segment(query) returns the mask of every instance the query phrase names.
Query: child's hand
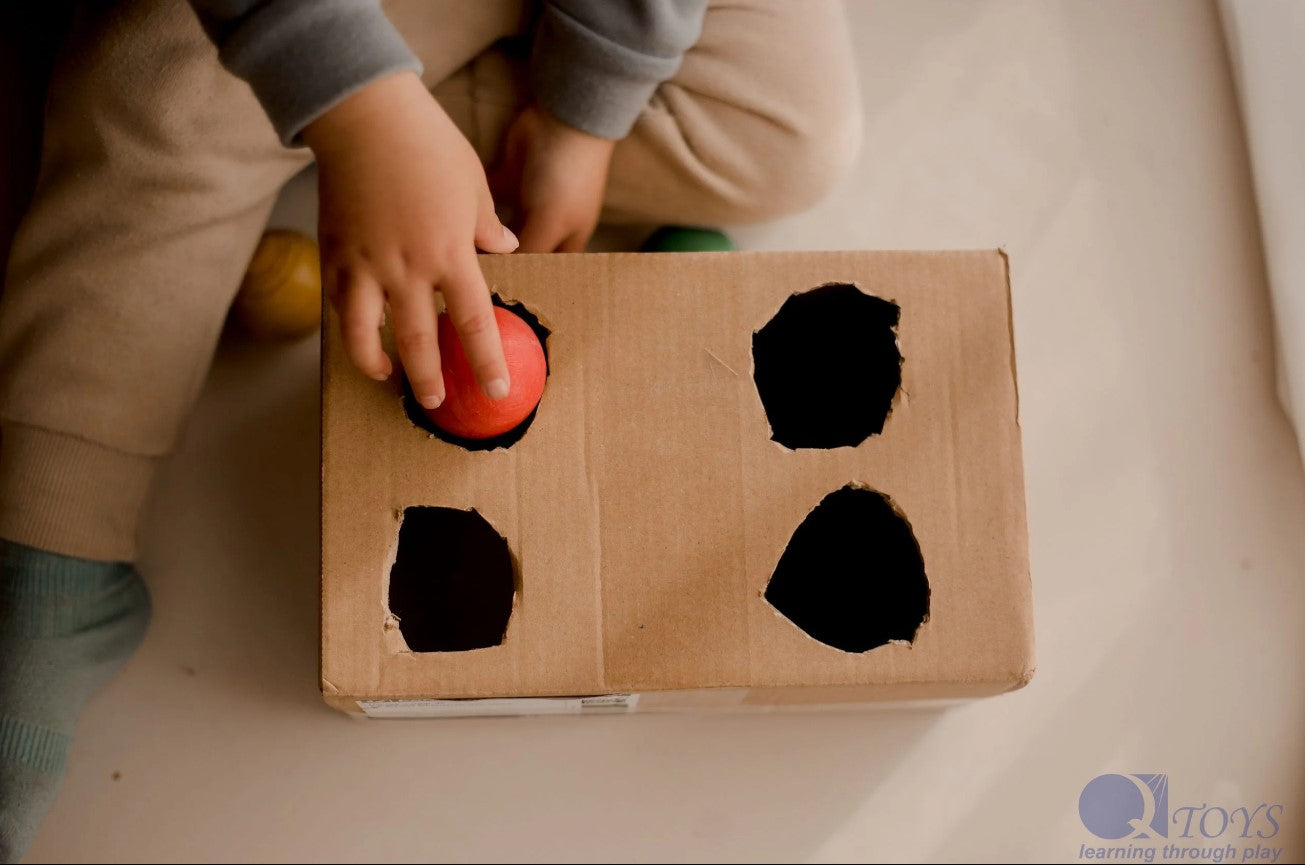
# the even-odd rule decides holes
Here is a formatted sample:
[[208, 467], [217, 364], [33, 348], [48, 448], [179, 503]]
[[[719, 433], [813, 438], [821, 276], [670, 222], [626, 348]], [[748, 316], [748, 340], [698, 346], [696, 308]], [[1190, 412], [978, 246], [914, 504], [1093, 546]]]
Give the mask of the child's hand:
[[491, 398], [502, 398], [509, 390], [508, 373], [486, 283], [476, 260], [475, 248], [507, 254], [518, 246], [515, 237], [498, 221], [483, 170], [474, 150], [413, 73], [403, 73], [374, 81], [307, 126], [302, 136], [318, 158], [320, 207], [319, 228], [324, 286], [341, 317], [342, 333], [349, 356], [363, 372], [382, 381], [394, 370], [382, 348], [378, 330], [389, 302], [396, 345], [414, 394], [425, 408], [438, 407], [445, 395], [437, 341], [435, 291], [441, 291], [482, 390]]
[[491, 173], [491, 183], [497, 194], [515, 205], [523, 252], [582, 252], [598, 222], [612, 154], [616, 142], [596, 137], [568, 126], [535, 107], [527, 107], [513, 122], [506, 135], [502, 159]]

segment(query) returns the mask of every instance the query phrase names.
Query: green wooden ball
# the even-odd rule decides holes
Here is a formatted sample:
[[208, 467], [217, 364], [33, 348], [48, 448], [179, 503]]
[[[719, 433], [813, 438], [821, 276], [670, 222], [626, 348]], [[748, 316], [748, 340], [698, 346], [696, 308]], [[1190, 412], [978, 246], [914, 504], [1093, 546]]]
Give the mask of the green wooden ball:
[[665, 226], [656, 230], [642, 245], [641, 252], [701, 252], [730, 251], [734, 249], [733, 244], [724, 233], [716, 229], [679, 226]]

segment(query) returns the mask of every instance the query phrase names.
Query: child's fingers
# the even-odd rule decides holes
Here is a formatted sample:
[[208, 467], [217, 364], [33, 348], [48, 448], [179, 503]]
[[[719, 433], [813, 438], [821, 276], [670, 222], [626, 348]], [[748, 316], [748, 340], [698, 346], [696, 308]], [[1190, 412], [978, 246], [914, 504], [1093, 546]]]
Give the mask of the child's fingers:
[[395, 340], [410, 386], [419, 403], [426, 409], [436, 409], [443, 401], [445, 394], [438, 344], [435, 307], [433, 290], [428, 286], [418, 286], [401, 291], [391, 292], [390, 299]]
[[319, 270], [321, 275], [323, 296], [339, 311], [341, 310], [340, 301], [341, 287], [347, 278], [342, 269], [334, 266], [328, 261], [324, 259], [319, 259]]
[[519, 245], [518, 239], [508, 228], [499, 221], [487, 186], [483, 191], [479, 207], [479, 212], [474, 237], [476, 247], [486, 252], [504, 254], [513, 252]]
[[517, 226], [519, 222], [520, 206], [518, 191], [520, 183], [519, 175], [504, 167], [500, 167], [487, 174], [488, 189], [491, 196], [492, 207], [496, 216], [502, 214], [501, 224]]
[[512, 204], [518, 195], [524, 162], [526, 145], [525, 135], [520, 127], [520, 115], [509, 127], [504, 138], [500, 156], [487, 172], [488, 189], [496, 201]]
[[525, 253], [544, 253], [555, 252], [568, 233], [557, 220], [551, 219], [545, 214], [536, 212], [528, 215], [522, 228], [518, 251]]
[[581, 231], [573, 234], [567, 238], [558, 246], [557, 251], [564, 253], [577, 253], [584, 252], [587, 246], [588, 239], [592, 235], [592, 231]]
[[352, 361], [362, 372], [377, 380], [386, 380], [393, 370], [392, 362], [382, 349], [379, 329], [384, 317], [384, 295], [379, 285], [368, 275], [340, 272], [336, 274], [333, 299], [341, 315], [341, 330], [347, 352]]
[[447, 273], [441, 286], [451, 320], [460, 337], [463, 348], [482, 391], [492, 399], [501, 399], [508, 394], [510, 387], [509, 376], [489, 290], [474, 255], [464, 258]]

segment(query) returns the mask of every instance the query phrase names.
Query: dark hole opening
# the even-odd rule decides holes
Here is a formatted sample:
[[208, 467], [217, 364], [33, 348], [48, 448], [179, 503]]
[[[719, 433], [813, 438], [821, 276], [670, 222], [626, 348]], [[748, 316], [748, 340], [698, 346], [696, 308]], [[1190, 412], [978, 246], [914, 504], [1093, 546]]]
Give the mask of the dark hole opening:
[[399, 629], [411, 652], [447, 652], [471, 650], [501, 645], [505, 637], [516, 588], [515, 566], [507, 542], [477, 511], [435, 507], [412, 507], [405, 509], [399, 533], [397, 557], [391, 569], [388, 600], [390, 612], [399, 620]]
[[[405, 414], [413, 424], [443, 441], [471, 451], [485, 451], [513, 446], [524, 436], [536, 417], [537, 407], [519, 425], [500, 435], [483, 439], [469, 439], [446, 431], [435, 425], [415, 397], [407, 378], [404, 374], [401, 378], [403, 391], [402, 402]], [[506, 302], [496, 294], [491, 298], [494, 305], [511, 311], [528, 324], [538, 338], [544, 351], [546, 376], [551, 374], [547, 339], [552, 332], [540, 322], [539, 318], [524, 305], [518, 302]]]
[[896, 640], [913, 642], [920, 626], [929, 619], [930, 591], [919, 546], [908, 523], [885, 494], [872, 490], [848, 486], [827, 495], [796, 529], [764, 593], [767, 601], [812, 638], [848, 653], [862, 653]]
[[852, 284], [830, 284], [790, 297], [771, 320], [753, 335], [754, 380], [772, 431], [772, 439], [790, 449], [857, 446], [869, 436], [881, 433], [901, 383], [902, 360], [895, 337], [901, 311], [897, 304], [866, 294]]

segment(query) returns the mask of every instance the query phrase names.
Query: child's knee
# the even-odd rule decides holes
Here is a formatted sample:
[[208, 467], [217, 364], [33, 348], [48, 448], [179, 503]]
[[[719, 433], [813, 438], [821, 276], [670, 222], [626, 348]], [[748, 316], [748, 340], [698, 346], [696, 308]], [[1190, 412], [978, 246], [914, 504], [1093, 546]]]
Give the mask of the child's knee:
[[676, 79], [662, 86], [658, 108], [665, 108], [664, 128], [648, 130], [668, 137], [667, 152], [680, 154], [682, 174], [698, 181], [694, 204], [702, 204], [701, 220], [729, 224], [760, 222], [803, 211], [833, 191], [855, 163], [862, 139], [862, 108], [857, 73], [841, 5], [836, 2], [787, 3], [782, 0], [746, 0], [742, 3], [713, 5], [708, 12], [699, 46], [687, 56]]
[[[736, 106], [694, 104], [694, 110], [670, 111], [676, 127], [668, 138], [684, 144], [682, 169], [695, 183], [690, 193], [692, 216], [697, 222], [730, 225], [764, 222], [803, 211], [831, 193], [848, 172], [858, 156], [862, 137], [862, 110], [854, 86], [820, 94], [820, 98], [798, 101], [796, 96], [772, 98], [768, 105], [750, 110]], [[678, 92], [671, 98], [677, 101], [694, 98]]]
[[747, 175], [750, 182], [740, 186], [734, 219], [726, 221], [740, 223], [767, 221], [806, 210], [830, 194], [851, 169], [859, 154], [862, 136], [862, 115], [858, 102], [849, 101], [796, 112], [797, 122], [783, 126], [775, 125], [742, 145], [752, 148], [757, 167]]

